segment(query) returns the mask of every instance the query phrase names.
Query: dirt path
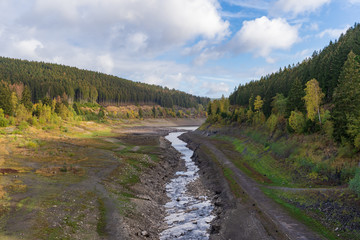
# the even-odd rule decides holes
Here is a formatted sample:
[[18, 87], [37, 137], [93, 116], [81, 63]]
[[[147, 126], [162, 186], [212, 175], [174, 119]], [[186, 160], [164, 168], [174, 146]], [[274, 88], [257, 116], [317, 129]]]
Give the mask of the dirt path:
[[[253, 206], [257, 206], [260, 211], [269, 219], [277, 229], [276, 232], [281, 232], [289, 239], [303, 240], [308, 239], [310, 240], [323, 239], [306, 227], [306, 226], [290, 217], [286, 211], [263, 193], [260, 189], [260, 185], [246, 175], [241, 171], [229, 160], [225, 154], [210, 142], [208, 138], [203, 136], [195, 132], [189, 134], [188, 137], [191, 141], [204, 146], [214, 155], [221, 165], [231, 169], [234, 173], [233, 177], [236, 182], [243, 190], [253, 202]], [[244, 236], [245, 232], [240, 232], [243, 222], [247, 223], [249, 228], [254, 227], [253, 225], [259, 225], [259, 223], [255, 221], [257, 219], [248, 219], [248, 216], [241, 216], [239, 220], [242, 222], [235, 224], [233, 231], [237, 232], [239, 239], [271, 239], [271, 237], [263, 238], [255, 235], [251, 236]], [[238, 228], [237, 224], [241, 225]], [[240, 210], [241, 208], [235, 208]]]

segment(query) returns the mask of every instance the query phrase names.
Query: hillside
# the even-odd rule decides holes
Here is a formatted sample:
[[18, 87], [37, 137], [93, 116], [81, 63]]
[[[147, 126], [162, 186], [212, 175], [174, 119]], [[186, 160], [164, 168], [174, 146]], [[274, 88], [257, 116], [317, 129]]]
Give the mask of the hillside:
[[[229, 99], [223, 98], [209, 103], [207, 123], [202, 126], [200, 134], [202, 143], [214, 144], [213, 149], [226, 156], [232, 164], [233, 174], [229, 174], [223, 166], [224, 177], [230, 177], [229, 183], [246, 190], [247, 184], [242, 181], [236, 181], [234, 173], [238, 172], [239, 177], [245, 175], [257, 183], [261, 192], [285, 208], [289, 214], [322, 236], [322, 239], [359, 239], [360, 173], [359, 163], [360, 153], [360, 25], [356, 24], [337, 40], [301, 63], [281, 69], [277, 72], [239, 87], [230, 95]], [[212, 153], [206, 149], [202, 151], [215, 161], [222, 161], [224, 157], [212, 157]], [[259, 198], [250, 191], [242, 191], [254, 199]], [[229, 167], [227, 161], [224, 166]]]
[[156, 104], [165, 107], [171, 107], [175, 105], [181, 107], [189, 108], [190, 107], [196, 107], [200, 104], [206, 106], [210, 99], [195, 96], [179, 91], [152, 85], [136, 82], [97, 72], [78, 69], [78, 68], [61, 65], [41, 62], [36, 62], [0, 57], [0, 79], [10, 84], [14, 84], [23, 83], [30, 88], [32, 101], [35, 102], [42, 99], [46, 96], [52, 99], [66, 94], [69, 99], [79, 102], [97, 102], [101, 104], [127, 104], [131, 103], [136, 104]]
[[305, 83], [311, 79], [316, 78], [325, 95], [324, 103], [331, 103], [333, 98], [334, 91], [338, 84], [340, 73], [350, 51], [357, 55], [360, 55], [360, 25], [355, 23], [354, 27], [349, 28], [345, 35], [341, 35], [339, 39], [334, 42], [330, 41], [329, 45], [322, 50], [314, 52], [311, 58], [307, 58], [303, 62], [287, 66], [275, 73], [262, 77], [257, 81], [253, 81], [244, 85], [240, 85], [229, 97], [230, 103], [235, 105], [247, 105], [252, 95], [253, 97], [260, 95], [264, 101], [263, 111], [266, 116], [270, 115], [273, 107], [271, 105], [272, 100], [276, 95], [277, 93], [282, 94], [286, 97], [289, 97], [291, 88], [297, 78], [301, 82], [302, 88], [305, 88]]

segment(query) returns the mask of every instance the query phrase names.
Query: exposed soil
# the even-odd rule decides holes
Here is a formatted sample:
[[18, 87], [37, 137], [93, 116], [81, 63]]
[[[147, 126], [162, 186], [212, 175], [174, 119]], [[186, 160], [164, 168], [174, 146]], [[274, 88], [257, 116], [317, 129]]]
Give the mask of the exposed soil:
[[[43, 132], [34, 139], [32, 134], [24, 136], [5, 136], [9, 139], [1, 142], [1, 147], [8, 150], [2, 157], [0, 190], [0, 239], [158, 239], [161, 231], [166, 228], [163, 222], [165, 213], [163, 205], [168, 201], [165, 190], [165, 184], [173, 177], [174, 173], [184, 167], [179, 160], [179, 154], [164, 137], [172, 129], [159, 127], [156, 122], [155, 126], [122, 127], [113, 129], [114, 134], [110, 137], [103, 137], [99, 134], [92, 138], [80, 138]], [[25, 142], [36, 142], [38, 148], [19, 147], [18, 141]], [[76, 126], [69, 131], [91, 133], [91, 123], [84, 131], [83, 127]]]

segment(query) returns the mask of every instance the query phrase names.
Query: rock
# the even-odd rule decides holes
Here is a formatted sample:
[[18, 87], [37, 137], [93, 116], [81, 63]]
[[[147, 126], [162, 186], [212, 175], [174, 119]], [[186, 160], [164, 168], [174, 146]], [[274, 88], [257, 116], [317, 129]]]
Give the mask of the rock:
[[141, 235], [147, 237], [149, 237], [150, 236], [148, 232], [144, 230], [144, 231], [141, 232]]

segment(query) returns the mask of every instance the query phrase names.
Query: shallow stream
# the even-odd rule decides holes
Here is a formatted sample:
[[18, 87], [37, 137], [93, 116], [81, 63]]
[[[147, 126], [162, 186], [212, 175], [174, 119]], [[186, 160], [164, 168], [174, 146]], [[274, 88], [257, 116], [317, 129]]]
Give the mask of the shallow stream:
[[[182, 171], [176, 172], [175, 176], [166, 186], [166, 194], [172, 200], [165, 205], [167, 215], [165, 218], [168, 228], [163, 231], [160, 235], [160, 240], [175, 239], [208, 239], [209, 235], [208, 231], [210, 227], [210, 222], [214, 219], [215, 215], [212, 215], [213, 206], [210, 200], [208, 200], [206, 196], [192, 196], [187, 190], [188, 184], [199, 178], [198, 171], [199, 169], [192, 160], [193, 151], [186, 147], [187, 144], [178, 138], [178, 137], [186, 131], [180, 132], [173, 132], [166, 136], [166, 139], [170, 141], [173, 147], [182, 154], [182, 160], [185, 161], [186, 170]], [[191, 128], [180, 128], [184, 130], [195, 130], [196, 126]]]

